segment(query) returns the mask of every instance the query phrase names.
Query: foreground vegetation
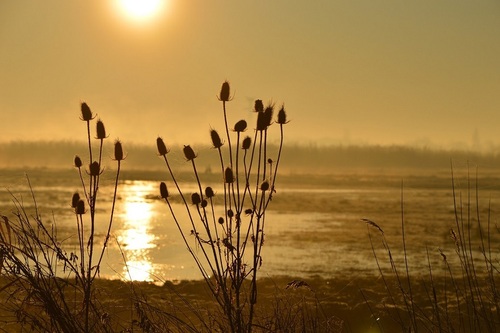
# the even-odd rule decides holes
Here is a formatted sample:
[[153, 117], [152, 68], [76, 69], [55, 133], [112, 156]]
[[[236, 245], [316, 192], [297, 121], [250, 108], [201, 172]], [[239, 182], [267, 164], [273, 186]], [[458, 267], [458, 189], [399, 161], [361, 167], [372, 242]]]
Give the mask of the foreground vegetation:
[[[406, 236], [409, 228], [405, 216], [404, 184], [401, 184], [400, 241], [394, 245], [394, 235], [389, 236], [383, 229], [387, 222], [364, 218], [359, 223], [367, 223], [367, 235], [378, 271], [378, 276], [354, 276], [354, 272], [345, 272], [345, 278], [331, 279], [257, 276], [263, 261], [261, 253], [265, 238], [266, 212], [275, 194], [287, 114], [282, 106], [274, 119], [274, 105], [255, 101], [256, 123], [252, 137], [243, 135], [247, 128], [246, 120], [238, 120], [233, 127], [228, 125], [226, 103], [231, 100], [229, 84], [224, 82], [219, 96], [225, 123], [222, 139], [216, 129], [210, 131], [216, 168], [211, 167], [206, 180], [222, 183], [223, 193], [218, 194], [201, 182], [197, 153], [188, 145], [181, 149], [188, 166], [177, 172], [169, 157], [170, 152], [161, 136], [156, 141], [157, 154], [164, 161], [166, 181], [159, 182], [159, 194], [188, 251], [203, 277], [201, 281], [166, 282], [161, 286], [146, 283], [100, 280], [100, 267], [111, 238], [119, 178], [124, 174], [120, 167], [126, 156], [119, 140], [113, 143], [113, 159], [105, 163], [104, 143], [107, 137], [104, 125], [84, 102], [81, 106], [81, 119], [86, 127], [86, 158], [76, 156], [73, 160], [80, 189], [68, 200], [75, 214], [74, 237], [62, 240], [54, 219], [45, 220], [39, 212], [35, 192], [31, 191], [33, 211], [26, 209], [24, 200], [14, 197], [15, 214], [5, 214], [0, 221], [0, 329], [7, 332], [33, 331], [44, 332], [365, 332], [495, 332], [500, 325], [499, 263], [498, 254], [499, 230], [489, 208], [481, 210], [477, 177], [468, 175], [465, 187], [457, 186], [452, 173], [453, 209], [455, 218], [449, 239], [454, 251], [426, 247], [427, 261], [419, 263], [425, 270], [412, 271], [412, 253]], [[102, 206], [100, 186], [103, 175], [113, 181], [114, 189], [107, 221], [96, 221], [96, 211]], [[187, 174], [194, 178], [199, 189], [192, 193], [184, 193], [177, 180]], [[182, 204], [183, 212], [176, 212], [170, 202], [172, 187]], [[274, 124], [277, 129], [279, 145], [272, 147], [269, 128]], [[181, 216], [188, 219], [189, 228], [185, 230], [179, 222]], [[105, 224], [103, 235], [97, 233], [96, 224]], [[319, 204], [329, 209], [327, 200]], [[95, 121], [95, 132], [90, 128]]]

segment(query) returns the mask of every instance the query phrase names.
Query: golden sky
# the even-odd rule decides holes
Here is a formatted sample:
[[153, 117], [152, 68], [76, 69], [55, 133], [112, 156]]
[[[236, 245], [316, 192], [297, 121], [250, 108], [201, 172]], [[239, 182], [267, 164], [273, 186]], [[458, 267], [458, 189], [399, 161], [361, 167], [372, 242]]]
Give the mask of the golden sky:
[[1, 0], [0, 9], [0, 140], [35, 140], [84, 139], [84, 127], [78, 119], [80, 102], [84, 101], [102, 118], [110, 135], [123, 141], [155, 144], [158, 134], [168, 142], [186, 144], [209, 142], [210, 127], [222, 130], [220, 104], [216, 98], [223, 80], [230, 81], [234, 100], [228, 104], [230, 122], [253, 117], [251, 110], [255, 99], [284, 103], [291, 121], [286, 132], [288, 142], [308, 144], [365, 143], [374, 144], [408, 144], [487, 149], [500, 144], [500, 2], [496, 0], [421, 0], [415, 1], [343, 0], [318, 0], [314, 1], [276, 0], [231, 1], [227, 0], [165, 0], [161, 12], [151, 19], [140, 22], [129, 19], [117, 6], [117, 0]]

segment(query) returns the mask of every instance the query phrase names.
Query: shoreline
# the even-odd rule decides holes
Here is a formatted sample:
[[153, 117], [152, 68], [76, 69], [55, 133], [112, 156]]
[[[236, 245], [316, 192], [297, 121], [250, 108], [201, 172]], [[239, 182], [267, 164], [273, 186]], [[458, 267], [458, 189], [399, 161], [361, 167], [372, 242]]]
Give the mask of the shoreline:
[[[358, 275], [332, 279], [326, 279], [319, 277], [304, 279], [288, 276], [258, 278], [259, 301], [256, 312], [262, 316], [280, 310], [284, 316], [286, 311], [300, 309], [315, 317], [308, 318], [324, 325], [327, 321], [343, 331], [352, 332], [367, 332], [398, 331], [402, 328], [395, 318], [395, 312], [400, 316], [407, 316], [403, 302], [392, 305], [381, 277], [362, 277]], [[154, 309], [192, 319], [200, 314], [205, 315], [209, 312], [216, 313], [217, 308], [203, 280], [187, 280], [176, 283], [166, 282], [161, 286], [146, 282], [129, 282], [118, 280], [96, 279], [95, 284], [96, 293], [102, 306], [109, 311], [110, 320], [120, 323], [130, 322], [137, 318], [135, 311], [138, 302], [148, 309]], [[414, 278], [415, 303], [424, 310], [432, 305], [425, 290], [429, 286], [429, 282]], [[397, 281], [392, 277], [386, 277], [389, 286], [394, 286], [392, 292], [397, 292]], [[443, 278], [435, 277], [433, 284], [442, 287], [446, 282]], [[0, 316], [7, 316], [6, 311], [0, 310]], [[4, 276], [0, 280], [3, 288]], [[288, 308], [282, 308], [285, 304]]]

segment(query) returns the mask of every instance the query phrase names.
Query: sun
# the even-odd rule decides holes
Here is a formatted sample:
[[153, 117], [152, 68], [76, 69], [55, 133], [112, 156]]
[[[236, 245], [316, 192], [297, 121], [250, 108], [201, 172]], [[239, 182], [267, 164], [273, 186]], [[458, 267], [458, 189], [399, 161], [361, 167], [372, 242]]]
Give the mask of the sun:
[[131, 19], [138, 21], [147, 21], [151, 19], [160, 14], [163, 9], [164, 3], [165, 0], [116, 0], [117, 4], [120, 9], [125, 15]]

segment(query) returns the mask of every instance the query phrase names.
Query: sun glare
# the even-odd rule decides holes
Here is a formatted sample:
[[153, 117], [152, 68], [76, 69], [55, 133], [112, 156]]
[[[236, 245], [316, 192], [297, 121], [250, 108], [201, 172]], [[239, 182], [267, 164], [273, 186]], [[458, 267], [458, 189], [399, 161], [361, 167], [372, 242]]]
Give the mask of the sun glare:
[[130, 18], [137, 21], [147, 21], [158, 15], [162, 11], [164, 4], [165, 0], [116, 0], [119, 7], [124, 14]]
[[117, 230], [117, 239], [122, 249], [127, 262], [123, 268], [123, 276], [124, 280], [140, 281], [153, 281], [154, 267], [150, 257], [150, 250], [156, 247], [156, 238], [152, 231], [152, 224], [153, 213], [150, 202], [145, 199], [145, 195], [152, 192], [151, 185], [139, 182], [125, 183], [123, 190], [124, 196], [123, 226]]

